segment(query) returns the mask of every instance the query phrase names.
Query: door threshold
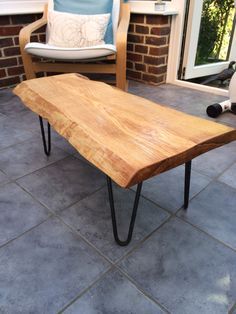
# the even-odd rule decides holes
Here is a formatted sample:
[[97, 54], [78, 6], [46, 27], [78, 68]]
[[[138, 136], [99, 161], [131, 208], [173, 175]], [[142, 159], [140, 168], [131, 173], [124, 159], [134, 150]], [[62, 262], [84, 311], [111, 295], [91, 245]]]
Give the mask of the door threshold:
[[229, 93], [228, 90], [223, 89], [215, 87], [203, 85], [195, 83], [184, 81], [176, 79], [174, 82], [167, 82], [178, 86], [189, 88], [200, 91], [205, 92], [206, 92], [222, 96], [229, 97]]

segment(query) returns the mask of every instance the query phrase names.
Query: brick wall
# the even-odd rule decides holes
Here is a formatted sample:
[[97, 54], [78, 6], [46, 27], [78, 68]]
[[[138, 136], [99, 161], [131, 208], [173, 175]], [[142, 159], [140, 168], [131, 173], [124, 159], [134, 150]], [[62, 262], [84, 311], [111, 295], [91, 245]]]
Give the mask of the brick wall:
[[166, 78], [169, 44], [169, 39], [171, 23], [171, 17], [168, 16], [137, 14], [132, 14], [128, 38], [127, 70], [127, 74], [129, 78], [158, 85], [166, 82]]
[[[42, 14], [31, 14], [29, 15], [0, 16], [0, 88], [9, 87], [13, 86], [25, 79], [24, 70], [20, 54], [19, 41], [19, 32], [22, 27], [40, 18]], [[32, 35], [32, 40], [37, 41], [44, 41], [45, 37], [44, 30], [42, 29], [36, 33]]]
[[[165, 82], [166, 78], [169, 40], [171, 17], [154, 15], [148, 15], [132, 14], [128, 37], [127, 74], [129, 78], [154, 84], [160, 84]], [[23, 66], [22, 65], [22, 60], [20, 56], [19, 41], [18, 35], [21, 28], [26, 25], [38, 19], [42, 14], [32, 14], [28, 15], [0, 16], [0, 88], [10, 87], [15, 85], [25, 79]], [[32, 41], [37, 41], [44, 42], [45, 38], [44, 30], [42, 29], [32, 36]]]

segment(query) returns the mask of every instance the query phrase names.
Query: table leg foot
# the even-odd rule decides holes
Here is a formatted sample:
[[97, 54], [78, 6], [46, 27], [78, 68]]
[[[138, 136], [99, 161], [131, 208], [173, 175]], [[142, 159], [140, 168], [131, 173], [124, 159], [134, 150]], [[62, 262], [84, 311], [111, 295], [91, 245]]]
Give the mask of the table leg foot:
[[51, 148], [51, 130], [50, 125], [47, 121], [47, 130], [48, 140], [48, 144], [46, 143], [46, 139], [44, 127], [43, 120], [41, 116], [39, 116], [40, 125], [42, 138], [43, 143], [44, 151], [46, 155], [46, 156], [50, 156]]
[[185, 163], [185, 178], [184, 195], [184, 209], [186, 210], [188, 208], [189, 202], [190, 183], [191, 175], [191, 169], [192, 161], [188, 161], [190, 162]]
[[130, 242], [132, 238], [133, 231], [137, 212], [142, 186], [142, 182], [138, 184], [135, 197], [130, 223], [128, 232], [128, 236], [126, 240], [122, 242], [119, 238], [117, 228], [117, 223], [116, 219], [114, 202], [112, 184], [112, 180], [107, 175], [107, 183], [109, 198], [111, 213], [113, 230], [114, 238], [118, 245], [123, 246], [127, 246]]

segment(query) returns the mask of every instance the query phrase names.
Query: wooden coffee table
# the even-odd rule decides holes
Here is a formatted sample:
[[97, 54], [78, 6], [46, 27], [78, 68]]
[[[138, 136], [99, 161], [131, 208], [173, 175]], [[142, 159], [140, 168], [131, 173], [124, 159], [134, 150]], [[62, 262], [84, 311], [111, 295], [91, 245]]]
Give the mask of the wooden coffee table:
[[[111, 211], [114, 237], [117, 243], [123, 246], [128, 244], [131, 240], [143, 181], [151, 177], [185, 163], [185, 177], [184, 208], [188, 208], [191, 167], [191, 160], [201, 154], [230, 142], [236, 139], [236, 130], [232, 128], [183, 113], [154, 103], [143, 98], [132, 95], [103, 83], [89, 80], [76, 74], [60, 75], [24, 81], [13, 90], [30, 109], [39, 115], [45, 154], [50, 155], [51, 144], [50, 131], [50, 125], [76, 148], [82, 156], [107, 175], [107, 181]], [[124, 242], [119, 239], [117, 227], [112, 187], [112, 180], [122, 187], [127, 188], [138, 184], [127, 238]], [[47, 142], [42, 117], [48, 121], [48, 138]]]

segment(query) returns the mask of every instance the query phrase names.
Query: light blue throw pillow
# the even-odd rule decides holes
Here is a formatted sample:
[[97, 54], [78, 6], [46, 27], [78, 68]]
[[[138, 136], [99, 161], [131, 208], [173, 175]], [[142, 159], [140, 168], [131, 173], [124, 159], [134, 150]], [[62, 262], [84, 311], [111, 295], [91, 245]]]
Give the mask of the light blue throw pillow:
[[[112, 13], [113, 4], [113, 0], [65, 0], [54, 0], [54, 10], [57, 11], [70, 13], [86, 15], [101, 14], [110, 13], [111, 15]], [[110, 21], [109, 21], [107, 29], [104, 40], [106, 44], [113, 44], [113, 34], [112, 19], [112, 15], [111, 16]]]

